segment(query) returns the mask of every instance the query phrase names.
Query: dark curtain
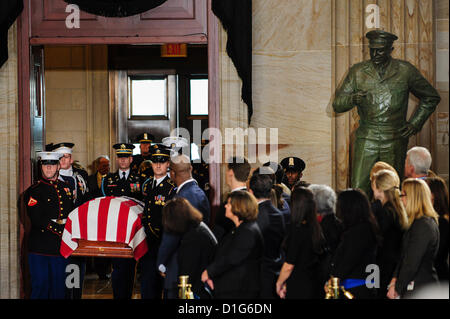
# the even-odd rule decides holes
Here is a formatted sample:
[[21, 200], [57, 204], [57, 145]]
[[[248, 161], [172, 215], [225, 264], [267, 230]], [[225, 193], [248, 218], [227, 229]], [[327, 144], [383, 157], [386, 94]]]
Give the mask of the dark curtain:
[[237, 72], [243, 83], [242, 88], [242, 100], [248, 105], [248, 121], [250, 123], [253, 112], [252, 97], [252, 0], [212, 0], [212, 11], [219, 19], [228, 35], [227, 44], [227, 53], [235, 65]]
[[1, 0], [0, 3], [0, 67], [7, 61], [8, 57], [8, 30], [13, 23], [23, 10], [23, 0]]
[[92, 14], [107, 17], [126, 17], [142, 13], [161, 5], [168, 0], [64, 0], [66, 3], [78, 5], [81, 10]]

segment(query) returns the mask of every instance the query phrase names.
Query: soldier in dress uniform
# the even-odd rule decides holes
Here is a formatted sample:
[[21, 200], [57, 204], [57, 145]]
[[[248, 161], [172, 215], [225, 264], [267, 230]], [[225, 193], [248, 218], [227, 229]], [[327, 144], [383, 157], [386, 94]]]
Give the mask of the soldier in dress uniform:
[[132, 144], [126, 143], [119, 143], [112, 146], [116, 150], [117, 162], [119, 168], [116, 172], [108, 174], [107, 176], [103, 178], [101, 187], [103, 196], [125, 196], [132, 197], [139, 200], [142, 200], [141, 185], [141, 180], [139, 174], [130, 168], [133, 161], [132, 150], [136, 147]]
[[150, 165], [143, 165], [141, 168], [141, 164], [145, 161], [151, 161], [151, 149], [150, 151], [151, 144], [154, 140], [154, 136], [149, 133], [142, 133], [137, 138], [137, 142], [140, 143], [140, 154], [133, 155], [132, 169], [136, 171], [140, 174], [146, 174], [147, 178], [153, 175]]
[[287, 157], [282, 160], [280, 164], [283, 168], [285, 172], [285, 179], [284, 183], [291, 191], [294, 186], [301, 178], [303, 175], [302, 173], [306, 166], [305, 162], [301, 159], [297, 157]]
[[[63, 143], [53, 144], [53, 143], [47, 146], [53, 151], [61, 154], [60, 162], [59, 179], [66, 182], [70, 187], [73, 194], [74, 204], [74, 209], [91, 199], [88, 187], [88, 172], [78, 165], [75, 165], [72, 155], [73, 151], [74, 143], [64, 142]], [[69, 263], [77, 265], [80, 270], [80, 287], [67, 289], [67, 296], [71, 299], [81, 299], [83, 282], [86, 269], [86, 257], [71, 257], [69, 257]]]
[[39, 152], [41, 172], [41, 177], [37, 182], [28, 188], [25, 194], [25, 199], [27, 207], [27, 213], [31, 221], [31, 228], [28, 246], [28, 256], [32, 290], [31, 295], [31, 299], [64, 299], [66, 296], [66, 284], [65, 286], [67, 260], [60, 253], [61, 238], [68, 214], [74, 209], [73, 195], [67, 183], [58, 179], [58, 173], [60, 166], [59, 161], [61, 154], [54, 152]]
[[62, 154], [60, 161], [59, 179], [68, 183], [70, 186], [74, 196], [74, 200], [75, 208], [79, 206], [87, 201], [91, 199], [89, 194], [88, 183], [87, 184], [88, 177], [88, 173], [83, 169], [78, 166], [73, 166], [74, 162], [72, 156], [74, 144], [65, 142], [64, 143], [52, 144], [48, 145], [50, 149], [48, 150]]
[[[111, 173], [102, 179], [102, 192], [104, 196], [126, 196], [141, 200], [142, 196], [139, 175], [130, 168], [133, 161], [132, 153], [135, 145], [126, 143], [119, 143], [112, 146], [116, 151], [118, 169], [115, 173]], [[132, 258], [112, 258], [111, 260], [113, 269], [111, 277], [112, 277], [113, 298], [117, 299], [131, 299], [132, 295], [134, 282], [136, 261]]]
[[151, 147], [151, 164], [154, 175], [145, 181], [142, 187], [144, 196], [145, 207], [142, 216], [142, 223], [146, 232], [148, 248], [148, 252], [140, 259], [139, 263], [141, 278], [141, 293], [142, 299], [160, 299], [162, 295], [162, 279], [158, 272], [156, 263], [158, 250], [161, 241], [162, 231], [162, 211], [165, 203], [171, 199], [175, 185], [171, 180], [167, 172], [170, 162], [170, 149], [161, 144], [156, 144]]

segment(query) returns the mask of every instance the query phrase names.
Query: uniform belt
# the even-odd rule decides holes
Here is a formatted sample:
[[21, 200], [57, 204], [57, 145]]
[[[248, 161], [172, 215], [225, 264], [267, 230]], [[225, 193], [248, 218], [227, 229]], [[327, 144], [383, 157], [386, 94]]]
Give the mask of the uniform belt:
[[66, 224], [67, 219], [52, 219], [50, 220], [58, 224], [62, 225]]

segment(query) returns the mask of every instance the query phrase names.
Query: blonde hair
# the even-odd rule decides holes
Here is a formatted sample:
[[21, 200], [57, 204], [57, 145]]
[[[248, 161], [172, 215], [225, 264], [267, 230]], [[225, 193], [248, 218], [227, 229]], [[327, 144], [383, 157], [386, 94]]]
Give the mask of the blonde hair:
[[402, 185], [402, 189], [406, 196], [406, 212], [408, 216], [409, 222], [409, 226], [415, 221], [413, 220], [426, 216], [434, 218], [437, 223], [439, 217], [434, 208], [431, 198], [431, 191], [428, 185], [424, 180], [412, 178], [409, 178], [404, 181]]
[[373, 174], [373, 182], [377, 190], [383, 191], [386, 198], [389, 203], [393, 206], [399, 222], [400, 226], [405, 230], [408, 226], [408, 216], [405, 209], [400, 197], [401, 193], [399, 188], [400, 184], [400, 179], [398, 175], [395, 171], [387, 170], [388, 169], [383, 169]]
[[375, 163], [370, 172], [370, 181], [373, 182], [374, 175], [379, 171], [382, 170], [389, 170], [393, 172], [398, 175], [398, 174], [394, 167], [387, 163], [382, 161], [379, 161]]

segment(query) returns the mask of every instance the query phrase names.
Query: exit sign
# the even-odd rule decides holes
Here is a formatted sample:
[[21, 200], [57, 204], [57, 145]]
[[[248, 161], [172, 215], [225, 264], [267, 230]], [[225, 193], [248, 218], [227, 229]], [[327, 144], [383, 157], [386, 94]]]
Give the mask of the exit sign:
[[161, 46], [161, 57], [187, 57], [187, 44], [165, 44]]

